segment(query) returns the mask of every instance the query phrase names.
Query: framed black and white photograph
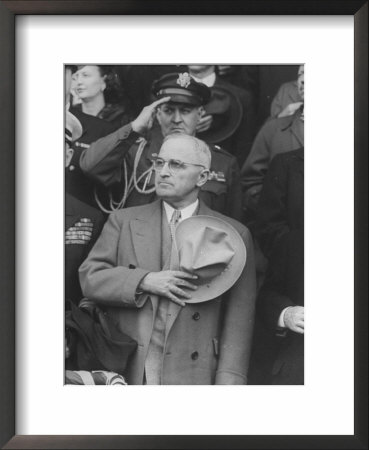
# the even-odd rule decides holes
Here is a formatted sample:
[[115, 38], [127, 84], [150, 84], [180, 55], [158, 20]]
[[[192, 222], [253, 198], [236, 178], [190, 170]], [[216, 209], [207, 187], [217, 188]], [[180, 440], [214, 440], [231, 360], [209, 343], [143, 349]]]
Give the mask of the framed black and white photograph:
[[1, 30], [2, 161], [2, 263], [3, 270], [1, 394], [1, 444], [6, 448], [226, 448], [285, 448], [292, 445], [298, 448], [367, 448], [367, 361], [366, 357], [367, 235], [367, 126], [367, 2], [299, 2], [279, 2], [279, 11], [270, 3], [193, 4], [172, 6], [158, 0], [156, 9], [141, 2], [41, 2], [1, 1]]

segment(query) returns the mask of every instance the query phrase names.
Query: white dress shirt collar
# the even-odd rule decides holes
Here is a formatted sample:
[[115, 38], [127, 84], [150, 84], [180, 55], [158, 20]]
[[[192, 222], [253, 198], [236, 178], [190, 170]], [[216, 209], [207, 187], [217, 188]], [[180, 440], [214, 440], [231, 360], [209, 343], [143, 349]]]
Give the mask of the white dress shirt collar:
[[[197, 198], [195, 202], [180, 210], [181, 212], [181, 217], [179, 221], [179, 222], [187, 218], [191, 217], [198, 207], [199, 201]], [[163, 202], [168, 222], [169, 223], [171, 219], [173, 214], [174, 208], [164, 201]]]

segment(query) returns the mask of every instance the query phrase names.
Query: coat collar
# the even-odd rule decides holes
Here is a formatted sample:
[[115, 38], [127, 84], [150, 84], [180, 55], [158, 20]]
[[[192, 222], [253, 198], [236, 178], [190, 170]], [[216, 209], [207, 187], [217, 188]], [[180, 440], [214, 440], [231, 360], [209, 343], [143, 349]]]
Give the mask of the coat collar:
[[300, 119], [301, 111], [300, 108], [296, 113], [291, 116], [280, 118], [273, 119], [278, 121], [278, 125], [281, 132], [288, 132], [292, 134], [300, 145], [304, 147], [304, 135], [303, 133], [304, 125]]

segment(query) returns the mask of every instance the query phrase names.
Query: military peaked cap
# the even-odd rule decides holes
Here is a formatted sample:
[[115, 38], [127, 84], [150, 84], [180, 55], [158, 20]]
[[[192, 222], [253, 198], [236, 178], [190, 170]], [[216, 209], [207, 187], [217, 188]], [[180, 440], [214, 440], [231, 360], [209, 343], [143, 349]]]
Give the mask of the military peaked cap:
[[153, 83], [152, 92], [156, 98], [160, 99], [167, 96], [171, 97], [171, 102], [188, 104], [198, 106], [206, 104], [210, 100], [211, 92], [209, 88], [204, 84], [196, 81], [186, 72], [182, 73], [172, 73], [164, 75]]

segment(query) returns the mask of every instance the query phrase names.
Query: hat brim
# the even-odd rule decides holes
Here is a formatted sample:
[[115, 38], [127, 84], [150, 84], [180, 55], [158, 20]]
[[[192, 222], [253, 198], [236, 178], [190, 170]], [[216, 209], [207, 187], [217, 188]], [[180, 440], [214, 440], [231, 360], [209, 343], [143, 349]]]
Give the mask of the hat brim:
[[165, 97], [170, 96], [170, 101], [169, 99], [168, 103], [176, 103], [189, 105], [194, 106], [201, 106], [202, 102], [200, 98], [194, 96], [177, 94], [169, 93], [164, 92], [156, 96], [156, 99], [164, 98]]
[[[182, 300], [188, 304], [205, 302], [218, 297], [231, 288], [236, 282], [240, 276], [246, 263], [247, 255], [245, 244], [237, 230], [232, 225], [221, 219], [213, 216], [197, 215], [181, 221], [177, 227], [175, 236], [177, 247], [180, 247], [181, 243], [184, 239], [190, 239], [194, 228], [209, 226], [215, 227], [227, 233], [233, 248], [237, 251], [226, 269], [207, 283], [197, 285], [197, 290], [195, 291], [181, 287], [186, 292], [194, 296], [194, 298]], [[173, 267], [171, 264], [171, 270], [180, 270], [180, 261], [176, 260]]]
[[[238, 97], [234, 93], [227, 89], [223, 87], [217, 86], [211, 87], [212, 93], [217, 91], [223, 94], [227, 94], [230, 99], [230, 103], [228, 111], [226, 113], [226, 120], [223, 121], [221, 125], [217, 127], [211, 128], [201, 133], [197, 133], [197, 137], [209, 143], [214, 144], [219, 144], [227, 139], [232, 136], [239, 126], [241, 122], [243, 114], [243, 110], [242, 105]], [[206, 111], [206, 105], [204, 105], [205, 113]]]
[[81, 123], [77, 118], [77, 117], [72, 114], [68, 109], [66, 112], [65, 127], [70, 131], [71, 135], [72, 142], [73, 142], [80, 138], [83, 132], [83, 129]]

